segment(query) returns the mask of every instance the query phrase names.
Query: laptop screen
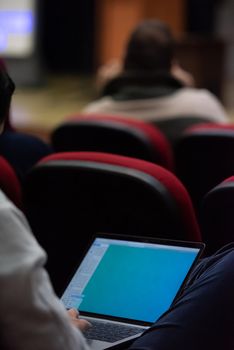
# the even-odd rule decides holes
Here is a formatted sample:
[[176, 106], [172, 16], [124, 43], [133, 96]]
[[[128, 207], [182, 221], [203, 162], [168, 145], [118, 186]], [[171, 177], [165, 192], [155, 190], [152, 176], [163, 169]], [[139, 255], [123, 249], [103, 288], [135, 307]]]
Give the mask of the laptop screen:
[[183, 283], [191, 267], [200, 253], [201, 247], [191, 247], [184, 242], [178, 245], [178, 242], [163, 241], [158, 243], [97, 237], [93, 242], [80, 265], [62, 296], [62, 300], [67, 308], [77, 308], [80, 312], [97, 314], [121, 318], [149, 323], [155, 322], [170, 306]]

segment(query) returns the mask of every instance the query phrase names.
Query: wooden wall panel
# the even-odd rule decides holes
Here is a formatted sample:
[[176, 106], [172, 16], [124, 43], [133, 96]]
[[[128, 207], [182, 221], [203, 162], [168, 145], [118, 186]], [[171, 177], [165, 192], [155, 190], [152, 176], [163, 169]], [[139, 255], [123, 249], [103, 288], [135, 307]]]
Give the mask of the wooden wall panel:
[[141, 18], [144, 11], [143, 2], [142, 0], [97, 0], [98, 2], [96, 9], [96, 60], [97, 64], [102, 64], [112, 59], [121, 57], [126, 40], [129, 34]]

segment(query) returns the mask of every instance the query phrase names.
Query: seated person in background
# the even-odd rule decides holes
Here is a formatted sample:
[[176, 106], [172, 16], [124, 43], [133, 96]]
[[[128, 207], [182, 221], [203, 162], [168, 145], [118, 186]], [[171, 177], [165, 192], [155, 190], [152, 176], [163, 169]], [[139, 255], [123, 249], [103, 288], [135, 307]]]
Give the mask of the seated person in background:
[[224, 109], [219, 101], [213, 94], [206, 90], [193, 87], [194, 83], [193, 77], [182, 69], [176, 61], [174, 57], [174, 49], [175, 43], [170, 30], [166, 24], [157, 20], [146, 20], [138, 25], [131, 35], [126, 48], [123, 63], [114, 62], [102, 68], [98, 76], [98, 82], [99, 86], [104, 86], [101, 90], [101, 97], [97, 100], [89, 104], [84, 110], [85, 113], [97, 113], [106, 114], [127, 115], [141, 119], [153, 121], [166, 119], [181, 116], [205, 117], [215, 122], [227, 122], [228, 118]]
[[15, 85], [8, 75], [6, 68], [2, 61], [0, 59], [0, 119], [6, 121], [0, 125], [2, 125], [3, 132], [0, 138], [0, 155], [4, 157], [11, 165], [14, 169], [20, 181], [22, 181], [27, 172], [37, 162], [43, 157], [53, 152], [50, 146], [37, 137], [17, 131], [12, 126], [10, 122], [9, 115], [11, 99], [15, 89]]

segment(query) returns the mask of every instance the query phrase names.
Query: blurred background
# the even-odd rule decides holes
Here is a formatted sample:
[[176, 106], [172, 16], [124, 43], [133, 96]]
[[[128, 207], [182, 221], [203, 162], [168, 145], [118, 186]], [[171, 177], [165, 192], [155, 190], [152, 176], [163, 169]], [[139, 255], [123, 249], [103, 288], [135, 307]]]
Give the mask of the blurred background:
[[234, 0], [228, 0], [77, 0], [0, 0], [0, 57], [4, 58], [8, 69], [16, 84], [16, 90], [13, 100], [11, 115], [13, 125], [18, 129], [38, 135], [46, 139], [51, 130], [67, 116], [81, 111], [83, 107], [97, 96], [97, 90], [95, 84], [95, 73], [100, 66], [122, 56], [125, 43], [131, 31], [139, 21], [148, 18], [157, 18], [165, 21], [170, 25], [177, 40], [177, 57], [182, 67], [192, 73], [197, 87], [207, 88], [220, 98], [227, 110], [231, 121], [234, 119]]

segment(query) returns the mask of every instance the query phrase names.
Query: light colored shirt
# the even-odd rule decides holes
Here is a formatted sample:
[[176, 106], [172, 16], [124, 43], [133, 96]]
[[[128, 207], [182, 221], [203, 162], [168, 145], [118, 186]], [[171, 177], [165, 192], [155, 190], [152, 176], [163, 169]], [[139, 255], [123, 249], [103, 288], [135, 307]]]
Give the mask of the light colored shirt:
[[88, 347], [82, 334], [71, 322], [63, 305], [54, 293], [47, 273], [44, 267], [46, 259], [46, 255], [35, 239], [23, 214], [6, 198], [4, 194], [0, 191], [0, 343], [3, 343], [3, 350], [87, 350]]
[[134, 117], [143, 120], [157, 121], [169, 119], [173, 117], [204, 117], [209, 119], [214, 122], [223, 123], [228, 122], [228, 117], [226, 112], [219, 100], [211, 93], [208, 90], [184, 87], [169, 95], [163, 97], [151, 98], [147, 98], [135, 100], [128, 100], [120, 101], [115, 100], [110, 96], [103, 97], [96, 101], [90, 103], [84, 108], [83, 112], [89, 114], [98, 113]]

